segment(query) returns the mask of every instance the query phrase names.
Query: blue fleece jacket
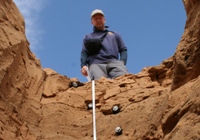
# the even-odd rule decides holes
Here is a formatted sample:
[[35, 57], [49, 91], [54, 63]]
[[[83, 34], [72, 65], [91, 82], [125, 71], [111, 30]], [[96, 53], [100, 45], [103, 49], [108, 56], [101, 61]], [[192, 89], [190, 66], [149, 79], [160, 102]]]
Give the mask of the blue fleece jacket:
[[85, 46], [85, 43], [87, 39], [98, 38], [100, 38], [109, 30], [99, 31], [94, 28], [94, 32], [91, 33], [86, 35], [83, 40], [81, 55], [81, 69], [83, 66], [87, 66], [93, 64], [100, 64], [115, 61], [115, 60], [119, 60], [119, 53], [120, 55], [120, 60], [121, 60], [125, 61], [124, 62], [125, 65], [127, 61], [127, 48], [124, 43], [121, 37], [118, 33], [111, 31], [108, 32], [102, 43], [102, 49], [97, 54], [90, 56]]

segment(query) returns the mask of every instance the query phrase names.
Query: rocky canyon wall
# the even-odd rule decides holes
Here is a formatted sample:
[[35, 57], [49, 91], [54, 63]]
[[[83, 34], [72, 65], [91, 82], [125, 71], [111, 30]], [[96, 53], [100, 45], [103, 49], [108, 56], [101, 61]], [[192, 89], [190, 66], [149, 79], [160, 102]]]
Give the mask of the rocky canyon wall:
[[184, 33], [178, 46], [175, 53], [175, 65], [174, 72], [172, 89], [175, 89], [183, 85], [192, 79], [196, 78], [200, 73], [199, 68], [200, 70], [200, 9], [200, 1], [196, 0], [183, 0], [185, 6], [187, 17], [188, 17], [186, 22], [185, 29]]
[[[102, 78], [95, 81], [96, 89], [96, 116], [97, 136], [98, 140], [192, 140], [200, 139], [200, 73], [199, 46], [200, 35], [199, 28], [200, 2], [197, 0], [183, 0], [187, 16], [185, 30], [173, 56], [165, 60], [158, 66], [147, 67], [137, 74], [128, 74], [112, 80]], [[0, 140], [84, 140], [88, 140], [93, 139], [92, 110], [88, 108], [88, 104], [92, 102], [91, 87], [91, 82], [82, 83], [75, 79], [61, 75], [49, 68], [43, 69], [40, 62], [30, 50], [28, 41], [25, 35], [25, 25], [23, 17], [12, 0], [0, 0]], [[121, 135], [116, 135], [115, 129], [119, 125], [123, 130]], [[113, 106], [118, 106], [121, 110], [114, 114], [112, 110]], [[78, 87], [71, 86], [73, 81], [78, 82]]]

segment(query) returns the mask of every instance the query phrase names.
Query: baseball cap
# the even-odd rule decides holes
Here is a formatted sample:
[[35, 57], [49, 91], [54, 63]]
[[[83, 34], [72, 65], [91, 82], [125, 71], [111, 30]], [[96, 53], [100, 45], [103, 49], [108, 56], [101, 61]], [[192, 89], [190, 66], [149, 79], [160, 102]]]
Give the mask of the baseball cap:
[[104, 15], [103, 11], [99, 9], [94, 9], [96, 10], [92, 11], [91, 15], [91, 19], [94, 15], [98, 14], [102, 14], [104, 17]]

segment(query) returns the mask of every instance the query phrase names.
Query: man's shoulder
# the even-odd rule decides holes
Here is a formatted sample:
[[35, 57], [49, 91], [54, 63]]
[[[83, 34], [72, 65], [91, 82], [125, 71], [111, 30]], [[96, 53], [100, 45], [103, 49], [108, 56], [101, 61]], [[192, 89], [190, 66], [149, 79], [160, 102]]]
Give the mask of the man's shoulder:
[[108, 31], [107, 35], [110, 36], [116, 36], [116, 33], [112, 31]]
[[85, 34], [84, 39], [91, 38], [93, 33], [92, 31], [91, 33]]
[[115, 36], [117, 39], [121, 36], [120, 35], [118, 32], [110, 30], [109, 32], [108, 30], [108, 34], [111, 35]]
[[117, 36], [121, 35], [119, 33], [115, 31], [109, 30], [108, 32]]
[[92, 32], [90, 33], [85, 34], [85, 36], [90, 36], [94, 33]]

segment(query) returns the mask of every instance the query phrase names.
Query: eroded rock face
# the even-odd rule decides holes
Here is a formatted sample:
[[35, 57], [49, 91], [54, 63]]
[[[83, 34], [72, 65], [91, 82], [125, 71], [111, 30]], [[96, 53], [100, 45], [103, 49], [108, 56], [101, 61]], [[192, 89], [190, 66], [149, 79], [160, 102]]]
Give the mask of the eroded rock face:
[[185, 30], [185, 31], [177, 48], [174, 57], [175, 55], [175, 64], [172, 89], [174, 89], [173, 90], [183, 85], [192, 79], [196, 78], [200, 73], [200, 1], [198, 0], [184, 0], [185, 7], [188, 18], [186, 23]]
[[[198, 1], [185, 0], [184, 2], [188, 18], [185, 31], [176, 51], [174, 56], [162, 62], [159, 66], [147, 67], [137, 74], [128, 74], [117, 78], [113, 80], [102, 78], [95, 81], [96, 116], [97, 136], [98, 140], [134, 140], [138, 139], [153, 140], [161, 140], [200, 139], [200, 83], [199, 70], [199, 41], [199, 24], [197, 24], [199, 20]], [[92, 110], [88, 108], [88, 104], [92, 102], [92, 87], [91, 82], [81, 83], [75, 78], [70, 79], [50, 69], [42, 69], [40, 62], [29, 49], [29, 43], [25, 36], [24, 29], [24, 21], [22, 16], [12, 0], [1, 0], [0, 3], [0, 104], [0, 139], [7, 140], [67, 140], [91, 140], [93, 135], [92, 114]], [[115, 127], [119, 126], [124, 130], [120, 136], [115, 135]], [[116, 105], [120, 108], [120, 112], [113, 114], [112, 109]], [[78, 87], [73, 87], [72, 82], [77, 82]]]

